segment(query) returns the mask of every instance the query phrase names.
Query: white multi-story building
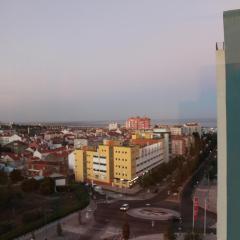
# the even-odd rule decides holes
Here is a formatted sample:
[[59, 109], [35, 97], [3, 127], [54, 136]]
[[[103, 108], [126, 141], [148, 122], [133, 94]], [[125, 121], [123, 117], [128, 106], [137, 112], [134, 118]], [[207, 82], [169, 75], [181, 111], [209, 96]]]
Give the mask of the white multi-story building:
[[108, 127], [109, 131], [113, 131], [118, 129], [119, 128], [119, 124], [117, 122], [113, 122], [109, 124]]
[[139, 156], [137, 160], [136, 161], [136, 172], [137, 176], [139, 176], [146, 172], [163, 163], [164, 161], [164, 143], [163, 141], [159, 141], [159, 142], [143, 147], [139, 149]]
[[171, 136], [170, 131], [166, 128], [157, 128], [153, 129], [154, 136], [159, 138], [163, 138], [164, 140], [164, 160], [167, 164], [171, 158]]
[[170, 129], [171, 135], [182, 135], [183, 133], [182, 126], [171, 126]]
[[74, 151], [73, 151], [69, 153], [68, 156], [68, 166], [70, 170], [74, 170], [75, 164], [75, 156]]
[[183, 134], [188, 135], [192, 135], [194, 133], [198, 133], [201, 138], [202, 130], [201, 132], [201, 127], [199, 123], [187, 123], [183, 125]]

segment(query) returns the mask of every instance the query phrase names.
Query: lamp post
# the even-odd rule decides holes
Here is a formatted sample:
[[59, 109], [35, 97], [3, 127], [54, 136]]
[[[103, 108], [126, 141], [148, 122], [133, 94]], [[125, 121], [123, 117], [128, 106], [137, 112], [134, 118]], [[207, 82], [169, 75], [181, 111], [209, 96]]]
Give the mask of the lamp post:
[[119, 180], [121, 181], [121, 185], [122, 195], [123, 197], [123, 185], [124, 179], [122, 178]]

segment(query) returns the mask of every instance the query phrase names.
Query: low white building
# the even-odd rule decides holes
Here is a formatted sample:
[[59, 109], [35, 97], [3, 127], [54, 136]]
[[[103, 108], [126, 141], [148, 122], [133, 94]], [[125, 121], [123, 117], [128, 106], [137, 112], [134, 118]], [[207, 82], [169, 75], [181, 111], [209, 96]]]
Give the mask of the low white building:
[[11, 135], [7, 134], [5, 134], [7, 135], [4, 134], [0, 135], [0, 143], [1, 145], [5, 145], [12, 142], [17, 141], [22, 141], [22, 138], [16, 134]]
[[38, 157], [36, 158], [42, 159], [43, 158], [43, 154], [37, 149], [33, 152], [33, 157]]
[[88, 146], [88, 140], [86, 139], [74, 139], [74, 149], [80, 149], [81, 147]]
[[109, 131], [113, 131], [118, 129], [119, 128], [119, 124], [117, 122], [113, 122], [109, 124], [108, 127]]

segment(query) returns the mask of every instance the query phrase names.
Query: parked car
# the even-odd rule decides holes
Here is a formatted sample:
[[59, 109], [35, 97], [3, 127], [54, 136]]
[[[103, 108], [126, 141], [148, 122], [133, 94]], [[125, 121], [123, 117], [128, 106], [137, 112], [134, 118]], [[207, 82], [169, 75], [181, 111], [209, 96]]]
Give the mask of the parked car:
[[175, 216], [172, 218], [173, 222], [177, 222], [181, 224], [182, 224], [182, 218], [180, 217]]
[[127, 211], [129, 208], [129, 204], [123, 204], [120, 208], [121, 211]]

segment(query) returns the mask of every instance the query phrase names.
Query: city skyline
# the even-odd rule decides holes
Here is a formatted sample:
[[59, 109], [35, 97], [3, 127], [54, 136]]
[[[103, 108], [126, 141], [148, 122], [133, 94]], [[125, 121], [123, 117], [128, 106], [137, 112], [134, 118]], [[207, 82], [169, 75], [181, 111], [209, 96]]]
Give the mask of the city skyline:
[[215, 41], [223, 41], [223, 32], [221, 27], [223, 10], [238, 8], [238, 0], [194, 3], [189, 1], [184, 5], [175, 1], [170, 3], [159, 1], [137, 1], [112, 3], [108, 1], [79, 2], [74, 0], [71, 4], [61, 1], [39, 1], [35, 2], [27, 1], [1, 1], [0, 6], [1, 41], [0, 50], [3, 56], [0, 60], [2, 67], [0, 74], [0, 97], [1, 121], [84, 121], [114, 119], [123, 119], [133, 115], [147, 115], [154, 119], [216, 118], [215, 57], [214, 53]]

